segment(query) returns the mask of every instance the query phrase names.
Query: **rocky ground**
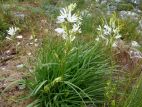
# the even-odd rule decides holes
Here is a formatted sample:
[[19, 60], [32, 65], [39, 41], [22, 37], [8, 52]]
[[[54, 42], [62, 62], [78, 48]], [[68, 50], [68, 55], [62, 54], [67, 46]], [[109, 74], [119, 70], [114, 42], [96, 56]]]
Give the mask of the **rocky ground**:
[[[1, 50], [0, 61], [0, 79], [1, 77], [0, 84], [0, 91], [2, 92], [2, 96], [0, 96], [0, 107], [16, 107], [20, 107], [19, 104], [17, 106], [14, 104], [17, 104], [17, 98], [25, 93], [25, 89], [23, 88], [19, 85], [18, 84], [14, 85], [16, 81], [21, 79], [25, 77], [29, 72], [32, 72], [32, 64], [29, 63], [31, 58], [32, 60], [35, 53], [37, 46], [38, 48], [39, 43], [38, 39], [29, 40], [25, 38], [25, 41], [24, 38], [21, 42], [17, 42], [20, 43], [18, 47], [18, 52], [16, 49], [16, 45], [18, 44], [13, 43], [12, 47], [11, 44], [11, 43], [6, 47], [4, 48], [6, 49]], [[24, 105], [21, 105], [21, 107], [24, 107]]]

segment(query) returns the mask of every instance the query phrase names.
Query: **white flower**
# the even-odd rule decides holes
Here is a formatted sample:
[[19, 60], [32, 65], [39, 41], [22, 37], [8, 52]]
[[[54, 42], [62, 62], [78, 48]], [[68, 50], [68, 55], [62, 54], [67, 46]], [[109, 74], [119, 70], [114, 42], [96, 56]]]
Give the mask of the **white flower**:
[[74, 4], [70, 4], [68, 7], [64, 8], [63, 7], [60, 11], [60, 16], [57, 17], [57, 23], [62, 23], [66, 21], [67, 20], [69, 22], [73, 23], [78, 21], [79, 19], [80, 21], [80, 18], [74, 14], [72, 16], [72, 12], [75, 8], [76, 6], [75, 2]]
[[72, 15], [70, 11], [67, 17], [67, 21], [73, 23], [78, 21], [78, 17], [74, 14]]
[[62, 34], [65, 33], [64, 29], [62, 28], [56, 28], [55, 30], [58, 34]]
[[68, 7], [64, 8], [63, 7], [60, 11], [60, 16], [57, 17], [57, 23], [61, 24], [61, 28], [56, 28], [55, 30], [57, 33], [61, 35], [61, 36], [64, 40], [72, 42], [75, 38], [75, 36], [77, 33], [81, 33], [81, 29], [80, 27], [82, 18], [74, 13], [73, 15], [73, 10], [75, 9], [76, 5], [77, 4], [70, 4]]
[[76, 22], [77, 20], [77, 18], [75, 14], [73, 15], [72, 16], [72, 11], [75, 9], [76, 5], [76, 3], [72, 4], [71, 3], [68, 7], [64, 8], [63, 7], [60, 11], [60, 16], [57, 17], [57, 23], [61, 23], [65, 22], [66, 18], [69, 22]]
[[139, 42], [133, 41], [131, 43], [132, 48], [133, 47], [139, 47], [141, 46], [137, 43]]
[[62, 16], [58, 16], [57, 18], [57, 22], [55, 23], [63, 23], [65, 20], [66, 19]]
[[74, 24], [73, 27], [72, 31], [75, 32], [81, 33], [80, 25], [78, 24]]
[[63, 28], [59, 28], [55, 29], [56, 32], [61, 35], [61, 37], [65, 40], [69, 39], [68, 38], [68, 35], [67, 34], [64, 30]]
[[104, 34], [106, 35], [110, 35], [112, 31], [112, 28], [110, 26], [106, 25], [104, 25]]
[[8, 31], [7, 29], [7, 33], [11, 36], [14, 36], [19, 29], [20, 28], [14, 27], [10, 27]]
[[99, 25], [97, 29], [98, 31], [98, 38], [104, 40], [105, 40], [107, 46], [110, 42], [112, 46], [112, 47], [116, 47], [117, 45], [118, 44], [114, 43], [115, 41], [121, 38], [121, 34], [119, 34], [120, 30], [120, 29], [119, 25], [116, 25], [116, 21], [117, 21], [115, 17], [115, 20], [112, 16], [112, 19], [111, 17], [109, 23], [103, 24], [103, 26], [101, 26]]
[[67, 18], [68, 14], [68, 10], [64, 8], [63, 7], [60, 11], [60, 16], [57, 17], [57, 23], [62, 23], [66, 20], [64, 19]]
[[62, 8], [60, 11], [60, 16], [61, 14], [62, 18], [66, 18], [69, 12], [70, 11], [66, 8]]

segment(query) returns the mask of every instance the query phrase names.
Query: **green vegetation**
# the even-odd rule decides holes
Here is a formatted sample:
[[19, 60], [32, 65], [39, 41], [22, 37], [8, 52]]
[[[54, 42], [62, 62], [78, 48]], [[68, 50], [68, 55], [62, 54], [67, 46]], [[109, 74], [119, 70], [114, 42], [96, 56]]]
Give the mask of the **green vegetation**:
[[6, 30], [8, 29], [9, 25], [7, 19], [6, 15], [5, 17], [4, 15], [2, 7], [0, 9], [0, 41], [4, 39], [6, 35]]
[[119, 11], [124, 11], [122, 10], [126, 11], [130, 11], [134, 9], [133, 5], [129, 3], [125, 4], [118, 4], [117, 7], [118, 12]]
[[129, 97], [127, 101], [128, 102], [126, 102], [124, 107], [135, 107], [133, 106], [137, 107], [141, 107], [142, 105], [141, 98], [142, 100], [142, 77], [141, 75], [137, 82], [135, 86], [134, 87], [134, 88]]
[[[119, 11], [131, 11], [136, 7], [125, 1], [117, 5], [117, 10], [113, 12], [108, 11], [108, 6], [115, 4], [114, 0], [110, 0], [109, 3], [100, 3], [94, 0], [5, 0], [7, 1], [0, 0], [0, 11], [0, 54], [2, 58], [0, 56], [1, 67], [7, 68], [7, 63], [2, 62], [6, 60], [4, 58], [8, 53], [8, 59], [11, 54], [12, 55], [11, 61], [20, 58], [20, 55], [24, 55], [25, 60], [29, 59], [30, 67], [23, 63], [23, 68], [30, 72], [23, 73], [21, 78], [18, 78], [14, 83], [17, 87], [13, 90], [25, 92], [24, 96], [20, 101], [29, 101], [23, 106], [32, 107], [141, 107], [142, 105], [141, 101], [142, 97], [142, 79], [141, 75], [142, 53], [141, 54], [142, 35], [139, 22], [142, 17], [138, 14], [137, 18], [131, 18], [131, 12], [127, 18], [120, 16]], [[2, 95], [4, 95], [13, 84], [8, 86], [4, 89], [0, 89], [3, 90]], [[13, 101], [18, 102], [18, 98], [16, 96], [16, 100], [11, 98]], [[22, 71], [17, 69], [16, 73], [22, 73]], [[18, 89], [21, 85], [22, 89]], [[14, 58], [14, 55], [19, 57]], [[136, 14], [132, 14], [133, 17]], [[36, 54], [31, 54], [35, 52]], [[11, 49], [13, 53], [11, 53]]]
[[133, 21], [130, 19], [126, 19], [119, 21], [121, 22], [123, 27], [122, 26], [121, 33], [123, 34], [123, 38], [128, 41], [136, 40], [140, 40], [141, 39], [141, 35], [137, 30], [137, 26], [139, 25], [138, 21], [134, 20]]
[[64, 53], [65, 49], [64, 48], [64, 44], [60, 42], [62, 41], [50, 39], [45, 42], [43, 46], [39, 51], [39, 56], [37, 62], [38, 62], [34, 73], [32, 76], [32, 81], [29, 80], [28, 84], [30, 91], [31, 89], [29, 97], [30, 96], [35, 96], [36, 98], [33, 103], [35, 103], [35, 105], [42, 106], [56, 107], [61, 106], [61, 107], [65, 106], [69, 106], [92, 105], [102, 105], [105, 101], [105, 94], [106, 80], [111, 70], [109, 67], [109, 59], [104, 55], [104, 51], [101, 45], [93, 43], [87, 43], [86, 45], [80, 46], [82, 45], [76, 46], [75, 46], [74, 50], [69, 51], [68, 53]]

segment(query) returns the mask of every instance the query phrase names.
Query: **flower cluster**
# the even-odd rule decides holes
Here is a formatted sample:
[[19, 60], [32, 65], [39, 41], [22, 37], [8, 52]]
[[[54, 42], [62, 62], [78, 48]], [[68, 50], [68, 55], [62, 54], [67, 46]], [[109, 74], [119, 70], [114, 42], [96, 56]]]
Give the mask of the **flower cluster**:
[[114, 41], [120, 39], [121, 37], [120, 32], [119, 34], [120, 30], [120, 27], [116, 25], [116, 20], [112, 18], [111, 20], [110, 18], [110, 23], [109, 24], [105, 24], [102, 26], [99, 25], [98, 29], [97, 27], [98, 33], [98, 37], [95, 39], [98, 41], [101, 39], [105, 40], [107, 45], [110, 41], [113, 45], [113, 43]]
[[76, 6], [76, 3], [72, 4], [71, 4], [65, 8], [62, 8], [60, 11], [60, 16], [57, 17], [57, 23], [61, 25], [61, 26], [60, 28], [56, 28], [55, 31], [60, 35], [61, 35], [64, 40], [71, 42], [75, 39], [75, 35], [78, 33], [81, 33], [81, 27], [80, 29], [81, 23], [82, 18], [78, 15], [75, 13], [73, 13], [74, 10]]
[[[13, 27], [10, 27], [7, 31], [8, 36], [6, 37], [7, 39], [12, 40], [11, 38], [13, 38], [16, 34], [18, 30], [21, 30], [19, 28], [15, 27], [11, 26]], [[22, 39], [22, 35], [18, 35], [20, 36], [16, 36], [17, 39]]]
[[14, 36], [19, 29], [20, 28], [14, 27], [10, 27], [8, 31], [7, 29], [7, 33], [11, 36]]

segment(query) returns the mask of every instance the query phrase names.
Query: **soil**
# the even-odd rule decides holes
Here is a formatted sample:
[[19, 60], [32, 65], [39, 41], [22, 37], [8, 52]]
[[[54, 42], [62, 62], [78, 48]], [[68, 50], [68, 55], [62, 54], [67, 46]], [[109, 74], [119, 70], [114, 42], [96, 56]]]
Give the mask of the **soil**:
[[[2, 95], [0, 97], [0, 107], [23, 107], [27, 104], [27, 100], [26, 102], [21, 102], [20, 106], [19, 106], [19, 102], [17, 102], [18, 97], [20, 96], [24, 96], [26, 91], [25, 89], [19, 89], [18, 85], [11, 85], [12, 83], [25, 77], [26, 73], [27, 75], [29, 71], [29, 68], [33, 68], [32, 67], [29, 62], [29, 60], [33, 57], [37, 47], [37, 44], [35, 47], [35, 44], [30, 44], [31, 40], [25, 39], [25, 40], [23, 39], [18, 47], [17, 52], [16, 49], [16, 43], [12, 43], [14, 44], [10, 46], [8, 44], [7, 46], [9, 47], [5, 47], [5, 49], [1, 50], [0, 61], [0, 91]], [[8, 87], [9, 87], [5, 92], [4, 90]], [[15, 42], [17, 42], [16, 40]]]
[[[22, 39], [4, 40], [1, 45], [0, 48], [0, 107], [24, 107], [31, 101], [29, 100], [19, 101], [18, 98], [19, 100], [21, 96], [25, 96], [28, 93], [26, 89], [25, 88], [21, 89], [18, 84], [14, 83], [15, 82], [24, 78], [28, 73], [33, 71], [33, 64], [35, 56], [36, 53], [40, 46], [41, 46], [43, 35], [47, 35], [48, 31], [48, 28], [51, 28], [50, 25], [51, 27], [50, 23], [48, 23], [46, 16], [39, 16], [39, 17], [31, 16], [33, 14], [28, 10], [26, 11], [17, 11], [21, 13], [21, 14], [25, 14], [31, 18], [27, 19], [35, 25], [33, 26], [36, 26], [38, 30], [34, 32], [35, 37], [32, 38], [33, 32], [30, 31], [30, 29], [22, 29], [19, 35], [22, 35], [23, 37]], [[17, 6], [27, 7], [30, 6], [34, 8], [38, 7], [41, 4], [29, 2], [22, 2], [16, 5]], [[15, 12], [17, 12], [14, 8], [10, 9]], [[33, 17], [35, 18], [33, 19], [32, 17]]]

